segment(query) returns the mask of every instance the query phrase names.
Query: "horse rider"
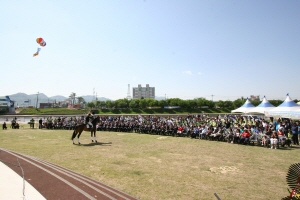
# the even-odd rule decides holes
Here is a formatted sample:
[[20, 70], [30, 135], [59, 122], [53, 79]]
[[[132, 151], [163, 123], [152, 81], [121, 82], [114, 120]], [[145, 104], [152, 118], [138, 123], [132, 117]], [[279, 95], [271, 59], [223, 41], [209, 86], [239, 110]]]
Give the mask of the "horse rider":
[[93, 128], [93, 124], [91, 123], [93, 119], [93, 116], [90, 112], [86, 118], [86, 122], [87, 128]]

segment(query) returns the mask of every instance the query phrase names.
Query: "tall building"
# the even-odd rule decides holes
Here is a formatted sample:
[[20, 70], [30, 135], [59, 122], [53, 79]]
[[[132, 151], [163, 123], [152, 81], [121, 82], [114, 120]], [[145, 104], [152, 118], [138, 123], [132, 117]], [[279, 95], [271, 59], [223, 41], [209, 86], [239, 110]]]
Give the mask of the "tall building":
[[128, 90], [127, 97], [126, 97], [129, 101], [131, 99], [130, 90], [130, 84], [128, 84]]
[[146, 84], [146, 87], [142, 87], [140, 83], [138, 86], [139, 87], [133, 87], [133, 93], [132, 97], [133, 99], [150, 98], [155, 99], [155, 87], [149, 87], [149, 84]]

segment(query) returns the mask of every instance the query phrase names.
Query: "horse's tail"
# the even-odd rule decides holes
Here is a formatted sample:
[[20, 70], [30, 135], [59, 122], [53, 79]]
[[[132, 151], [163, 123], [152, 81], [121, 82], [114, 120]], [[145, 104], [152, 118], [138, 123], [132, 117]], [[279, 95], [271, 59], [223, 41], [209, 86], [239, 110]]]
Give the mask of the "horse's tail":
[[76, 128], [75, 128], [71, 138], [72, 141], [76, 136], [78, 134], [76, 132]]

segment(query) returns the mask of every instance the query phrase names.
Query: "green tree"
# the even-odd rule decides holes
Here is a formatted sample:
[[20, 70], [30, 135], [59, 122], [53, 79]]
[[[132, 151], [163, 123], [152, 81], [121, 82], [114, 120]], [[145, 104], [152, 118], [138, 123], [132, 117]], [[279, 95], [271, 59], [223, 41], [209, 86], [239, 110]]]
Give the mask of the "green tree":
[[196, 108], [197, 107], [197, 103], [195, 99], [191, 100], [187, 100], [186, 102], [186, 106], [189, 108]]
[[157, 101], [151, 98], [147, 98], [145, 99], [146, 103], [146, 107], [153, 107], [157, 106]]
[[139, 107], [142, 109], [143, 109], [147, 107], [147, 103], [146, 99], [140, 99], [139, 103]]
[[203, 106], [209, 106], [207, 104], [207, 100], [204, 98], [196, 98], [195, 100], [198, 107], [201, 108]]
[[72, 107], [75, 103], [76, 97], [76, 93], [72, 92], [69, 97], [71, 100]]
[[86, 103], [85, 99], [82, 97], [77, 97], [77, 102], [81, 104], [81, 103], [84, 104]]
[[187, 104], [188, 106], [187, 100], [183, 100], [179, 99], [177, 102], [178, 106], [180, 106], [182, 108], [187, 108], [188, 107]]
[[169, 100], [168, 98], [169, 104], [169, 106], [179, 106], [180, 103], [178, 103], [182, 100], [178, 98], [170, 98]]
[[115, 102], [109, 100], [105, 102], [107, 103], [106, 104], [107, 108], [113, 108], [115, 104], [113, 103]]
[[116, 108], [128, 108], [127, 100], [128, 101], [127, 99], [119, 99], [115, 101], [115, 104]]
[[233, 109], [233, 102], [228, 100], [227, 100], [225, 101], [224, 102], [224, 108], [231, 109]]
[[234, 109], [236, 109], [242, 106], [245, 102], [245, 100], [239, 99], [238, 99], [234, 101], [233, 102]]
[[104, 101], [96, 101], [95, 104], [97, 108], [101, 108], [106, 107], [106, 102]]
[[269, 100], [270, 103], [276, 107], [283, 103], [283, 101], [281, 100]]
[[252, 100], [251, 102], [254, 106], [258, 106], [261, 102], [258, 100]]
[[88, 102], [87, 105], [87, 107], [91, 109], [95, 108], [95, 103], [93, 102]]
[[132, 99], [131, 101], [130, 99], [129, 106], [131, 108], [139, 108], [139, 99]]
[[162, 108], [165, 108], [163, 107], [168, 105], [167, 104], [166, 100], [161, 100], [159, 101], [158, 102], [158, 106]]
[[216, 102], [215, 105], [220, 108], [224, 108], [225, 106], [224, 101], [220, 100]]

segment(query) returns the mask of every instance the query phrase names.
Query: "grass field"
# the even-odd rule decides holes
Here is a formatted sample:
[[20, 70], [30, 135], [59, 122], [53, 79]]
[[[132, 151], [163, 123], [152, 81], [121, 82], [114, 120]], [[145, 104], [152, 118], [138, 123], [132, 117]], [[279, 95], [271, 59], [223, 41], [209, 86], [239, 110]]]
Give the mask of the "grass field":
[[0, 147], [40, 158], [47, 161], [57, 164], [98, 180], [143, 200], [162, 199], [160, 200], [175, 199], [193, 200], [200, 199], [216, 199], [213, 193], [217, 193], [222, 200], [241, 199], [279, 199], [288, 196], [287, 185], [285, 178], [290, 165], [299, 161], [300, 147], [277, 149], [270, 149], [254, 146], [248, 146], [194, 139], [132, 133], [110, 132], [97, 132], [98, 144], [91, 143], [89, 132], [84, 132], [81, 137], [81, 145], [73, 145], [71, 139], [72, 130], [49, 130], [29, 129], [28, 125], [23, 125], [26, 127], [15, 130], [0, 130]]

